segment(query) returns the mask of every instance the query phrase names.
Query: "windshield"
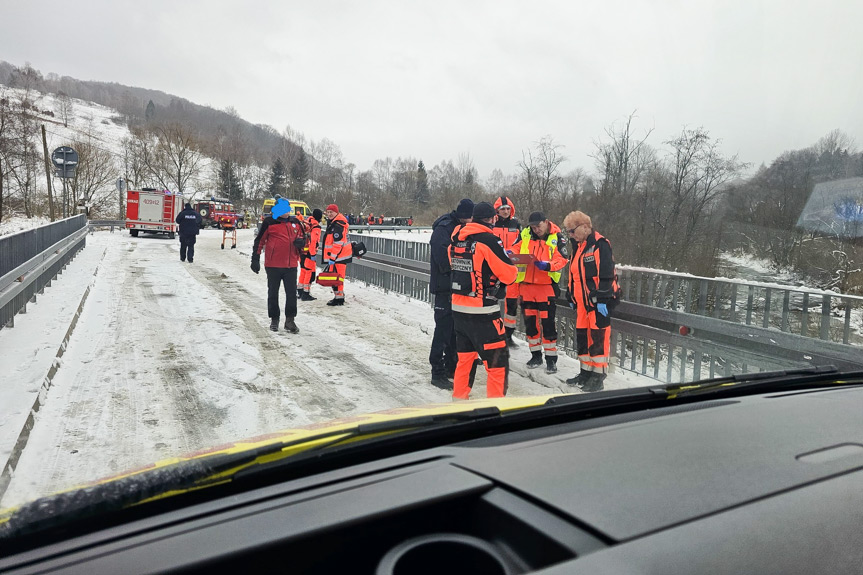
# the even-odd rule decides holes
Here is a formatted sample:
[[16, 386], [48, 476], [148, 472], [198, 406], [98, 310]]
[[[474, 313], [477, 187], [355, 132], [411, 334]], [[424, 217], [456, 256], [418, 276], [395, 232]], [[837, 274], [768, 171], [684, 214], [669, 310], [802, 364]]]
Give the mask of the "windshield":
[[46, 16], [38, 2], [4, 3], [0, 49], [0, 508], [244, 441], [255, 446], [292, 428], [315, 429], [336, 418], [347, 424], [366, 413], [480, 400], [597, 394], [760, 372], [832, 365], [842, 372], [863, 366], [863, 93], [860, 1], [793, 2], [462, 3], [257, 3], [248, 9], [222, 2], [111, 2], [99, 0]]

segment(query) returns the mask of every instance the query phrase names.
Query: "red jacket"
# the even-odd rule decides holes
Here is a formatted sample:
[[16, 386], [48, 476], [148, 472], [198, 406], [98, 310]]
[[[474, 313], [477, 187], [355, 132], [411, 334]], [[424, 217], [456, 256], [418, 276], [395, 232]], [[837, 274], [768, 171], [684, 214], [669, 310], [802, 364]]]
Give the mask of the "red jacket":
[[265, 257], [264, 267], [275, 268], [291, 268], [299, 266], [300, 250], [295, 244], [295, 240], [304, 238], [303, 224], [293, 216], [286, 220], [269, 218], [264, 221], [259, 232], [254, 241], [252, 252], [259, 255], [263, 249]]

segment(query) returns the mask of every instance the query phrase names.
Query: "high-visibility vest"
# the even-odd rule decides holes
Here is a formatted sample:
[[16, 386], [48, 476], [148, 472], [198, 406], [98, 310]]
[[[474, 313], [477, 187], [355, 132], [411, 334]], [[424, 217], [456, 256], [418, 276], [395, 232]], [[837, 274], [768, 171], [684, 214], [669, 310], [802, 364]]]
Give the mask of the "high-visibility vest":
[[[520, 254], [526, 254], [530, 253], [531, 231], [529, 227], [522, 229], [521, 237]], [[548, 250], [548, 261], [551, 261], [555, 250], [557, 249], [557, 233], [549, 233], [546, 243]], [[519, 272], [516, 279], [516, 283], [520, 283], [524, 281], [526, 273], [526, 265], [518, 265]], [[548, 274], [554, 283], [558, 283], [560, 279], [561, 275], [560, 271], [549, 271]]]

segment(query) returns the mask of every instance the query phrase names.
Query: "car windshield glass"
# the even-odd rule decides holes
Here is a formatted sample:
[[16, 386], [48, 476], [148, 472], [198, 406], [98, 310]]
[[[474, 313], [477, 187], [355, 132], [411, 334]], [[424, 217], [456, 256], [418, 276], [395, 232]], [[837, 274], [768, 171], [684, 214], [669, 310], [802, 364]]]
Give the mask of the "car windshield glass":
[[[815, 375], [863, 370], [863, 44], [859, 41], [863, 2], [636, 1], [623, 3], [540, 2], [344, 3], [334, 6], [264, 1], [243, 9], [229, 2], [120, 2], [96, 0], [48, 15], [40, 2], [6, 2], [0, 10], [0, 331], [0, 509], [12, 508], [48, 495], [188, 459], [270, 446], [331, 433], [329, 425], [385, 420], [388, 437], [409, 428], [389, 421], [398, 415], [455, 427], [480, 400], [501, 410], [576, 404], [572, 396], [604, 398], [639, 388], [627, 401], [700, 400], [754, 373], [783, 372]], [[336, 445], [344, 450], [375, 434], [352, 428]], [[691, 383], [728, 378], [700, 388]]]

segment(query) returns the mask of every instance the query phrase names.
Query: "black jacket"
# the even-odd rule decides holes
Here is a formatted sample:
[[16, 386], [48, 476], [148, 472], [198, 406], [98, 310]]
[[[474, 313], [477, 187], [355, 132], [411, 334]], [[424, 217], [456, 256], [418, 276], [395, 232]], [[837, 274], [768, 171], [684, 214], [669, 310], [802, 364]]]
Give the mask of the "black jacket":
[[455, 211], [441, 216], [433, 223], [433, 230], [430, 242], [431, 249], [430, 260], [430, 292], [435, 293], [446, 293], [451, 291], [450, 264], [448, 253], [448, 249], [451, 244], [451, 238], [456, 228], [460, 223]]
[[191, 236], [198, 235], [202, 219], [200, 215], [194, 210], [190, 208], [186, 209], [183, 209], [178, 215], [175, 221], [179, 226], [179, 235], [184, 236]]

